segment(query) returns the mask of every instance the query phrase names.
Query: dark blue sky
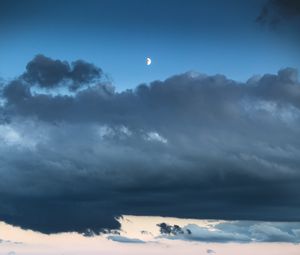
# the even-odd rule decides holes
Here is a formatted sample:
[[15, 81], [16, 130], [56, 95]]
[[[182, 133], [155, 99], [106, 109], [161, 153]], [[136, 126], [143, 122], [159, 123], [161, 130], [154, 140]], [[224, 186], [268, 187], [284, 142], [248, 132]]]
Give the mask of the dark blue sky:
[[[209, 74], [222, 73], [233, 79], [244, 81], [253, 75], [270, 72], [275, 73], [281, 68], [289, 66], [300, 68], [299, 48], [292, 31], [282, 28], [273, 30], [258, 24], [255, 20], [265, 2], [264, 0], [248, 1], [216, 1], [139, 1], [135, 0], [123, 1], [55, 1], [11, 1], [1, 0], [0, 7], [0, 77], [7, 79], [22, 73], [28, 61], [35, 55], [40, 53], [55, 59], [72, 61], [78, 59], [83, 59], [99, 66], [111, 77], [116, 87], [120, 90], [135, 86], [140, 83], [160, 79], [164, 79], [173, 74], [185, 72], [190, 70]], [[145, 64], [145, 59], [148, 55], [152, 58], [153, 63], [149, 68]]]

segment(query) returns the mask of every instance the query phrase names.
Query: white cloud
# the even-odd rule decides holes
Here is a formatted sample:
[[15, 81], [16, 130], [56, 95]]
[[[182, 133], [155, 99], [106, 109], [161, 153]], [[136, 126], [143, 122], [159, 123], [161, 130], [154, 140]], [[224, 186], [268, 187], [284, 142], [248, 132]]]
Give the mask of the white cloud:
[[5, 143], [9, 145], [12, 144], [16, 144], [20, 143], [22, 139], [19, 133], [15, 130], [9, 126], [7, 125], [0, 125], [0, 139], [4, 141]]
[[28, 133], [27, 132], [23, 132], [22, 127], [12, 126], [8, 124], [3, 124], [5, 125], [0, 125], [0, 146], [2, 141], [3, 144], [1, 145], [6, 146], [15, 146], [16, 148], [25, 147], [31, 149], [35, 148], [36, 143], [35, 138]]
[[155, 132], [149, 132], [145, 135], [145, 139], [149, 141], [156, 142], [160, 142], [166, 144], [168, 142], [167, 139], [160, 135], [159, 133]]

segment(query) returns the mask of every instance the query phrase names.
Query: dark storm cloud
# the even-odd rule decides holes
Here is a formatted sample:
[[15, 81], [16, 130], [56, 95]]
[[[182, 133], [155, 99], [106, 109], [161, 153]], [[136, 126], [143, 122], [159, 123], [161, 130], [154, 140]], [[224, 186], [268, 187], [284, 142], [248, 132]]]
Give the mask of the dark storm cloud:
[[31, 84], [35, 84], [41, 87], [50, 88], [58, 86], [64, 83], [69, 83], [69, 89], [74, 90], [78, 89], [82, 84], [86, 84], [94, 81], [100, 78], [102, 74], [102, 70], [94, 65], [81, 60], [78, 60], [70, 64], [66, 61], [54, 60], [50, 58], [46, 57], [42, 55], [37, 55], [34, 59], [29, 62], [26, 67], [26, 72], [22, 75], [22, 79], [26, 81]]
[[274, 27], [284, 20], [291, 20], [291, 19], [296, 17], [300, 18], [300, 4], [299, 0], [269, 0], [263, 7], [259, 15], [256, 20], [258, 22], [264, 25], [268, 24]]
[[150, 84], [143, 84], [132, 90], [116, 92], [110, 84], [98, 83], [84, 87], [71, 95], [54, 94], [50, 91], [38, 92], [32, 87], [36, 82], [20, 78], [5, 85], [2, 92], [2, 110], [7, 120], [0, 124], [0, 219], [12, 224], [44, 232], [77, 231], [82, 233], [89, 229], [96, 233], [103, 228], [116, 228], [120, 225], [113, 218], [122, 214], [137, 215], [154, 215], [195, 218], [299, 221], [300, 210], [299, 191], [300, 175], [299, 171], [300, 161], [300, 87], [296, 69], [282, 69], [276, 74], [250, 78], [245, 84], [228, 79], [222, 75], [209, 76], [195, 73], [187, 73], [173, 76], [164, 81], [155, 81]]

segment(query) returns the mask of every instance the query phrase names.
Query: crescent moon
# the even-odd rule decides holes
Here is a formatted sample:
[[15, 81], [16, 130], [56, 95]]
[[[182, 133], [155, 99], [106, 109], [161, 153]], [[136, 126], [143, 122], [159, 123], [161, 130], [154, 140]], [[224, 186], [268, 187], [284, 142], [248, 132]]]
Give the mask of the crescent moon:
[[146, 59], [146, 65], [149, 65], [147, 66], [151, 65], [151, 61], [152, 62], [150, 58], [148, 56]]

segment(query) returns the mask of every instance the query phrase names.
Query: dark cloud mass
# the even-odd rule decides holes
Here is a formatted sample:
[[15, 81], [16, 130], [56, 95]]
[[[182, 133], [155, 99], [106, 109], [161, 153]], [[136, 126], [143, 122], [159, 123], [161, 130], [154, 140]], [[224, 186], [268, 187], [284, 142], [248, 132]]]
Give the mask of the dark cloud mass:
[[37, 55], [34, 59], [29, 62], [26, 67], [26, 72], [22, 75], [22, 79], [33, 85], [35, 84], [41, 87], [49, 88], [61, 85], [64, 82], [70, 82], [69, 89], [74, 90], [78, 89], [81, 85], [89, 83], [94, 81], [100, 78], [102, 74], [102, 70], [98, 68], [92, 64], [79, 60], [75, 61], [70, 64], [66, 61], [54, 60], [43, 55]]
[[280, 22], [285, 21], [290, 21], [291, 19], [298, 18], [298, 25], [300, 20], [299, 18], [300, 16], [300, 1], [298, 0], [269, 0], [263, 7], [259, 15], [256, 20], [258, 22], [263, 25], [267, 24], [273, 26], [277, 26]]
[[[98, 81], [85, 86], [95, 77], [99, 69], [80, 61], [69, 65], [58, 60], [54, 61], [40, 55], [29, 63], [26, 72], [17, 79], [3, 85], [0, 132], [0, 219], [12, 224], [48, 233], [63, 231], [77, 231], [82, 233], [89, 229], [96, 233], [103, 228], [118, 228], [118, 222], [113, 218], [123, 214], [169, 216], [195, 218], [300, 221], [300, 186], [300, 86], [296, 70], [291, 68], [281, 70], [276, 74], [266, 74], [260, 77], [253, 77], [244, 83], [233, 81], [222, 75], [209, 76], [190, 72], [173, 76], [165, 80], [140, 85], [133, 90], [118, 92], [109, 84]], [[72, 84], [82, 84], [81, 89], [71, 93], [62, 94], [57, 91], [57, 85], [69, 88]], [[49, 89], [40, 92], [34, 89], [36, 84]]]

